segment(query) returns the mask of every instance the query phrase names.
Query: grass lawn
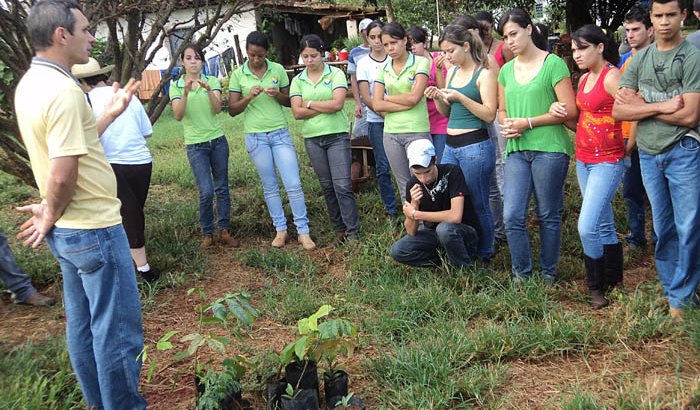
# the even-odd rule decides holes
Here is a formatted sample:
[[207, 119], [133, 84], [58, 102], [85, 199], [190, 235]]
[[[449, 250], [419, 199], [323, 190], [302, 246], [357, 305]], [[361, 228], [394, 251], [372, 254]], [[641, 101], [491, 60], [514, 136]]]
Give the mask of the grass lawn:
[[[232, 197], [232, 230], [243, 246], [234, 252], [219, 247], [202, 253], [198, 248], [197, 192], [184, 151], [181, 128], [168, 109], [157, 123], [149, 144], [155, 158], [151, 191], [147, 205], [147, 247], [151, 263], [166, 273], [156, 286], [141, 285], [146, 342], [151, 345], [169, 330], [180, 330], [183, 335], [197, 329], [197, 297], [186, 290], [196, 286], [205, 290], [211, 298], [242, 290], [249, 291], [260, 318], [228, 350], [229, 355], [241, 354], [255, 363], [244, 378], [245, 395], [256, 408], [264, 408], [262, 380], [273, 367], [266, 354], [280, 351], [294, 336], [297, 320], [314, 312], [322, 303], [337, 307], [336, 315], [352, 320], [360, 332], [360, 343], [353, 356], [340, 360], [351, 375], [351, 390], [364, 399], [369, 408], [430, 409], [458, 408], [675, 409], [700, 407], [700, 314], [690, 311], [682, 325], [671, 321], [653, 267], [651, 251], [626, 251], [625, 287], [612, 293], [612, 306], [595, 312], [588, 307], [576, 222], [581, 200], [572, 165], [567, 180], [559, 286], [551, 288], [534, 281], [515, 291], [509, 283], [510, 264], [507, 247], [501, 248], [491, 266], [463, 270], [411, 268], [392, 263], [386, 251], [403, 233], [403, 228], [392, 225], [385, 217], [374, 180], [364, 184], [357, 198], [362, 226], [360, 243], [336, 244], [320, 188], [305, 153], [298, 126], [292, 124], [311, 224], [311, 233], [320, 248], [306, 253], [295, 242], [278, 251], [268, 246], [275, 233], [266, 210], [260, 181], [245, 151], [241, 119], [219, 115], [231, 147], [229, 179]], [[2, 297], [0, 321], [0, 408], [41, 409], [82, 408], [81, 396], [71, 372], [62, 334], [63, 308], [33, 309], [11, 305], [8, 297]], [[152, 357], [158, 360], [152, 379], [141, 383], [151, 409], [194, 408], [190, 362], [172, 362], [172, 355], [153, 351]], [[11, 243], [21, 264], [42, 290], [59, 297], [61, 289], [59, 268], [45, 248], [36, 252], [21, 248], [16, 240]], [[0, 174], [0, 228], [13, 234], [22, 218], [12, 207], [35, 200], [38, 194], [7, 175]], [[620, 197], [615, 200], [618, 232], [627, 233], [625, 206]], [[539, 246], [534, 219], [530, 224], [534, 250]], [[186, 346], [175, 337], [175, 345]]]

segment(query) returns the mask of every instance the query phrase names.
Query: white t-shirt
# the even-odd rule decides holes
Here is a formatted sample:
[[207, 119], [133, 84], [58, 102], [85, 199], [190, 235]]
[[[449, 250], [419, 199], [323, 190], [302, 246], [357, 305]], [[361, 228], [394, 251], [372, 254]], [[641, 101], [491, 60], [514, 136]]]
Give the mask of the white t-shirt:
[[[152, 162], [152, 156], [147, 146], [145, 136], [153, 134], [152, 126], [142, 104], [136, 97], [132, 97], [127, 109], [117, 118], [113, 121], [100, 137], [100, 141], [102, 145], [107, 159], [109, 163], [128, 165], [146, 164]], [[96, 118], [103, 113], [106, 105], [110, 102], [112, 94], [112, 87], [107, 86], [95, 88], [89, 92], [89, 99]]]
[[[370, 96], [373, 96], [373, 88], [375, 79], [380, 68], [387, 61], [388, 55], [383, 61], [377, 61], [368, 54], [360, 58], [357, 64], [357, 71], [356, 73], [358, 84], [363, 81], [369, 83]], [[367, 109], [367, 122], [384, 122], [384, 118], [375, 112], [368, 108]]]

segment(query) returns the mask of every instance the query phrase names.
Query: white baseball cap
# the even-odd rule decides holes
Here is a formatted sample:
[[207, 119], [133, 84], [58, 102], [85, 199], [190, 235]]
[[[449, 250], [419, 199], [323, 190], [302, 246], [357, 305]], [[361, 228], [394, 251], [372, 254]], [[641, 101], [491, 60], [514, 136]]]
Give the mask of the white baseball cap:
[[358, 26], [359, 31], [364, 31], [369, 25], [374, 20], [367, 18], [363, 18], [365, 19], [361, 20]]
[[430, 165], [432, 158], [436, 156], [435, 147], [429, 139], [420, 139], [412, 142], [408, 145], [406, 152], [409, 163], [409, 167], [420, 166], [426, 168]]

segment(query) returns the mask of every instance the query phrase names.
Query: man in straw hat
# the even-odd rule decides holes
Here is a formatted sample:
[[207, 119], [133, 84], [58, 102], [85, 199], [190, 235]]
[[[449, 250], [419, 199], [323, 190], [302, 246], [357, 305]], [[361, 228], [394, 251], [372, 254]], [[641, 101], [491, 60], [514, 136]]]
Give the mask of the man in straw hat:
[[62, 270], [69, 356], [88, 408], [105, 409], [146, 409], [146, 402], [137, 390], [142, 362], [136, 360], [143, 344], [140, 301], [126, 235], [121, 223], [120, 202], [116, 197], [116, 178], [106, 159], [98, 137], [125, 108], [140, 83], [130, 80], [126, 88], [113, 95], [103, 114], [95, 118], [79, 83], [69, 70], [72, 64], [87, 63], [95, 40], [90, 31], [90, 25], [78, 4], [69, 0], [41, 0], [32, 6], [26, 21], [28, 34], [37, 55], [16, 88], [15, 107], [20, 131], [29, 155], [32, 169], [42, 199], [41, 203], [17, 208], [32, 215], [21, 227], [20, 237], [26, 246], [37, 247], [46, 239]]
[[[152, 170], [152, 157], [145, 140], [153, 133], [151, 122], [138, 98], [132, 98], [127, 108], [100, 136], [100, 141], [103, 147], [106, 157], [114, 172], [117, 180], [117, 196], [120, 200], [122, 221], [129, 243], [132, 258], [140, 275], [148, 282], [154, 282], [160, 274], [148, 264], [145, 246], [145, 221], [144, 208], [149, 189]], [[109, 65], [102, 68], [94, 58], [90, 58], [87, 64], [76, 64], [71, 69], [75, 77], [80, 81], [83, 90], [87, 95], [95, 116], [99, 118], [112, 97], [112, 88], [107, 86], [108, 74], [115, 65]]]

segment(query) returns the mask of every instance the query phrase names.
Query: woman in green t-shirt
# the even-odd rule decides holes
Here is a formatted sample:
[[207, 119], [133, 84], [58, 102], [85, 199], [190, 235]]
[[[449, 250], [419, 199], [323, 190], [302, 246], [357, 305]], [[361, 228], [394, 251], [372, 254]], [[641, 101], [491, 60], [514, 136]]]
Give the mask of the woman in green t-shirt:
[[[504, 65], [499, 74], [499, 119], [502, 129], [502, 136], [508, 139], [505, 172], [504, 201], [504, 217], [514, 280], [528, 279], [533, 271], [531, 249], [525, 224], [531, 195], [534, 191], [539, 222], [541, 243], [540, 258], [540, 271], [543, 281], [553, 283], [556, 279], [561, 237], [561, 217], [563, 210], [563, 189], [572, 150], [571, 140], [563, 124], [567, 120], [576, 118], [577, 112], [569, 70], [564, 62], [558, 57], [545, 51], [546, 42], [534, 28], [529, 15], [521, 9], [512, 9], [501, 18], [499, 26], [503, 32], [507, 46], [517, 57]], [[555, 117], [549, 113], [550, 104], [556, 100], [570, 108], [568, 118]]]
[[202, 249], [211, 246], [214, 240], [214, 223], [213, 204], [215, 195], [218, 220], [218, 239], [230, 246], [237, 247], [239, 243], [229, 234], [230, 214], [230, 197], [228, 183], [228, 170], [229, 146], [222, 129], [214, 117], [221, 111], [221, 87], [216, 77], [203, 75], [202, 70], [205, 59], [203, 51], [197, 44], [187, 44], [181, 55], [184, 73], [179, 79], [171, 83], [169, 93], [175, 119], [183, 123], [187, 155], [199, 192], [199, 206], [200, 224], [203, 234]]
[[373, 87], [372, 102], [376, 111], [385, 113], [384, 128], [384, 142], [385, 150], [403, 202], [405, 202], [406, 185], [411, 176], [406, 149], [413, 140], [428, 139], [432, 141], [426, 100], [424, 93], [427, 86], [430, 72], [430, 62], [427, 58], [413, 55], [408, 49], [408, 39], [404, 28], [398, 23], [392, 22], [382, 28], [382, 42], [389, 57], [384, 65], [380, 66]]
[[295, 119], [303, 121], [302, 132], [307, 153], [319, 180], [336, 235], [341, 239], [359, 240], [359, 217], [351, 182], [351, 147], [348, 133], [349, 127], [348, 120], [343, 110], [347, 91], [347, 80], [343, 71], [323, 63], [324, 46], [319, 36], [311, 34], [303, 37], [300, 44], [301, 57], [307, 67], [292, 80], [290, 91], [291, 108]]
[[264, 198], [271, 218], [276, 230], [276, 235], [271, 245], [278, 248], [283, 247], [288, 239], [287, 224], [278, 182], [278, 173], [285, 187], [297, 230], [299, 243], [307, 250], [315, 249], [315, 245], [309, 234], [309, 222], [300, 178], [296, 151], [288, 127], [286, 116], [281, 107], [289, 105], [289, 79], [283, 66], [267, 59], [269, 43], [267, 37], [259, 31], [253, 31], [246, 37], [246, 50], [249, 60], [232, 73], [229, 85], [229, 115], [234, 116], [243, 113], [243, 122], [246, 149], [262, 181]]

